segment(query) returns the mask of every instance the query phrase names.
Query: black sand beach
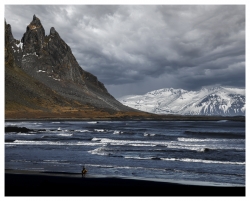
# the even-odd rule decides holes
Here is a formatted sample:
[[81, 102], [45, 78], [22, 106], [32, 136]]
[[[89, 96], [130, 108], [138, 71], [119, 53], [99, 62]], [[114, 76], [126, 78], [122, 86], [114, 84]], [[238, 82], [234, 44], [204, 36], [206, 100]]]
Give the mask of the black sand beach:
[[143, 180], [128, 178], [104, 177], [100, 177], [87, 175], [83, 178], [81, 174], [61, 173], [47, 173], [28, 171], [5, 170], [5, 196], [245, 196], [245, 187], [223, 186], [197, 185], [197, 183], [183, 183], [167, 182]]

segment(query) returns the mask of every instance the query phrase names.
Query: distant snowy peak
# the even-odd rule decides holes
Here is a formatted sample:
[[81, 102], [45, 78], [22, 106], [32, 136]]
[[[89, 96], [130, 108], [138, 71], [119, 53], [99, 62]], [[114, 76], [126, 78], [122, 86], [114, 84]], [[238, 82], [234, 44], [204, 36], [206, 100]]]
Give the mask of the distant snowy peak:
[[143, 95], [135, 95], [127, 96], [117, 99], [123, 104], [136, 109], [148, 112], [159, 114], [171, 114], [194, 115], [223, 115], [230, 116], [241, 115], [245, 115], [245, 89], [224, 87], [220, 86], [214, 87], [204, 87], [198, 91], [189, 91], [181, 89], [177, 89], [169, 88], [161, 89], [149, 92]]
[[245, 96], [245, 89], [239, 88], [225, 87], [220, 86], [216, 87], [204, 87], [200, 90], [202, 91], [213, 92], [217, 92], [217, 91], [221, 92], [223, 91], [229, 93], [236, 94], [240, 94]]
[[155, 95], [170, 94], [180, 94], [188, 92], [188, 91], [181, 89], [165, 88], [163, 89], [155, 90], [147, 93], [144, 95]]

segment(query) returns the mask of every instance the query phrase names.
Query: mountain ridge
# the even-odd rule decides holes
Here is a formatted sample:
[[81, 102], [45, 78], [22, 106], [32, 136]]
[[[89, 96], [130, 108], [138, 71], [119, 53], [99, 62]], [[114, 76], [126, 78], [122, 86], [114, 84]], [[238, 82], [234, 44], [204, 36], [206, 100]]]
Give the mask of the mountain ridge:
[[107, 117], [114, 116], [143, 116], [148, 114], [123, 105], [119, 102], [108, 92], [103, 83], [98, 80], [96, 76], [82, 69], [79, 65], [70, 48], [60, 36], [54, 27], [51, 27], [49, 35], [45, 35], [45, 31], [39, 18], [34, 15], [32, 21], [28, 24], [21, 40], [16, 40], [13, 36], [10, 24], [5, 21], [5, 118], [11, 118], [61, 118]]
[[226, 87], [218, 86], [213, 87], [204, 87], [197, 91], [188, 91], [183, 89], [179, 89], [167, 88], [156, 90], [149, 92], [143, 95], [133, 95], [119, 98], [118, 100], [122, 103], [130, 107], [140, 110], [153, 113], [160, 114], [167, 114], [190, 115], [215, 115], [230, 116], [245, 115], [245, 89]]

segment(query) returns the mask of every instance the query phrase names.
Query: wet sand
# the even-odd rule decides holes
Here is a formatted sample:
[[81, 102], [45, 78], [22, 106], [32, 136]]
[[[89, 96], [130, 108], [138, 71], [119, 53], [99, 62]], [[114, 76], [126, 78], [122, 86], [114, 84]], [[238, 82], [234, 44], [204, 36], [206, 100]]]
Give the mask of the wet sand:
[[245, 186], [214, 185], [207, 183], [191, 182], [193, 181], [183, 182], [170, 181], [166, 182], [159, 180], [149, 180], [134, 178], [126, 178], [110, 177], [91, 175], [87, 174], [84, 178], [81, 174], [67, 173], [61, 173], [47, 172], [47, 173], [31, 171], [11, 170], [5, 170], [5, 196], [179, 196], [177, 197], [186, 196], [245, 196]]

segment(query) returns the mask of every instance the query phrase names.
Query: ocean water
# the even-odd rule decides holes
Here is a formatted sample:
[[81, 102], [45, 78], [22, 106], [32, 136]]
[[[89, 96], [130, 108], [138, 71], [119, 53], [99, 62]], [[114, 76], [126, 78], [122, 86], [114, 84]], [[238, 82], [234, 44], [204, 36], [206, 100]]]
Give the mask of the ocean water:
[[90, 122], [84, 121], [6, 121], [4, 126], [13, 126], [24, 127], [35, 130], [34, 132], [24, 133], [5, 133], [5, 169], [12, 169], [39, 171], [80, 173], [84, 164], [88, 170], [88, 174], [121, 177], [132, 177], [158, 179], [172, 179], [177, 180], [211, 182], [238, 185], [245, 185], [245, 122], [223, 121], [147, 121], [94, 121]]

